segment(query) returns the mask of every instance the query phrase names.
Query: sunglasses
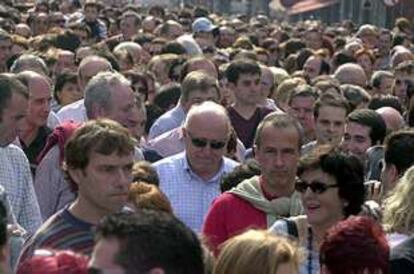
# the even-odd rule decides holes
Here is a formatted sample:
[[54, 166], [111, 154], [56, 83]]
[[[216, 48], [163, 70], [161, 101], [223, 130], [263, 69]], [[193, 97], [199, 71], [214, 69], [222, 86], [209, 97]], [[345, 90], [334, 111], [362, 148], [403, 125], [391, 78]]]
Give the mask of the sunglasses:
[[192, 143], [195, 147], [202, 148], [206, 147], [209, 143], [211, 149], [218, 150], [223, 148], [224, 146], [225, 148], [226, 142], [224, 141], [220, 141], [208, 140], [204, 138], [197, 138], [193, 136], [187, 131]]
[[313, 193], [317, 194], [321, 194], [327, 191], [328, 189], [333, 188], [339, 187], [339, 185], [337, 184], [332, 185], [328, 185], [324, 183], [316, 181], [314, 181], [310, 183], [308, 183], [304, 181], [299, 181], [295, 183], [295, 190], [301, 193], [305, 193], [309, 187]]

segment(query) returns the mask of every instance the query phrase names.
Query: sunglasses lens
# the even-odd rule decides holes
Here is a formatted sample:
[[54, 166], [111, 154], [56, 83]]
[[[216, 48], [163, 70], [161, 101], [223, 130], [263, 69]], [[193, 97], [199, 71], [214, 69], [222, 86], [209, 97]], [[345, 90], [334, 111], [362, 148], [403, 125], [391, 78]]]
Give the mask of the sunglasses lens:
[[319, 183], [313, 183], [309, 185], [312, 191], [317, 194], [320, 194], [326, 191], [327, 190], [327, 186], [325, 184]]
[[193, 145], [197, 147], [200, 147], [201, 148], [206, 146], [207, 145], [207, 141], [205, 140], [204, 140], [197, 138], [192, 138], [191, 140]]
[[299, 182], [295, 184], [295, 187], [296, 191], [301, 192], [299, 193], [304, 193], [306, 190], [308, 186], [307, 184], [302, 182]]
[[305, 193], [308, 188], [309, 187], [313, 193], [317, 194], [321, 194], [325, 192], [328, 188], [324, 183], [315, 182], [308, 184], [303, 182], [299, 182], [295, 184], [295, 190], [301, 193]]
[[209, 143], [211, 144], [210, 145], [212, 149], [220, 149], [224, 147], [225, 146], [225, 142], [219, 142], [213, 141]]

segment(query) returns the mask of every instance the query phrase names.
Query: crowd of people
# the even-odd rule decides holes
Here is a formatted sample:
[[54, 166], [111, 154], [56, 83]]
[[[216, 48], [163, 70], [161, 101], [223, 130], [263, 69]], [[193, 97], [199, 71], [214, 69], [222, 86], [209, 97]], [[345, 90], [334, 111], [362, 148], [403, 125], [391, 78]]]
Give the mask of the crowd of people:
[[328, 25], [320, 21], [278, 22], [264, 15], [247, 16], [215, 14], [200, 6], [163, 7], [156, 5], [144, 7], [133, 4], [112, 6], [96, 0], [39, 0], [22, 4], [4, 0], [0, 4], [0, 272], [21, 274], [78, 273], [277, 274], [402, 274], [414, 272], [414, 129], [414, 21], [398, 17], [392, 30], [368, 24], [358, 26], [349, 21]]

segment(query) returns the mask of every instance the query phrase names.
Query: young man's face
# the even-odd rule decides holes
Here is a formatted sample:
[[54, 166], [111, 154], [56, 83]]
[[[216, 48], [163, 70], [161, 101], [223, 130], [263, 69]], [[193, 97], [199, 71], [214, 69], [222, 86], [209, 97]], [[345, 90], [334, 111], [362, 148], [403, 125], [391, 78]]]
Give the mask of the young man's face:
[[347, 122], [345, 126], [345, 131], [342, 143], [342, 147], [345, 152], [352, 154], [359, 158], [363, 163], [365, 162], [366, 154], [367, 149], [373, 145], [370, 137], [370, 133], [371, 129], [367, 126], [363, 125], [353, 122]]
[[21, 95], [17, 94], [13, 94], [12, 97], [5, 108], [2, 111], [2, 116], [0, 120], [0, 147], [4, 147], [8, 145], [14, 141], [17, 136], [18, 128], [21, 127], [24, 122], [26, 115], [27, 115], [28, 101], [26, 98]]
[[84, 12], [85, 18], [87, 22], [93, 22], [97, 19], [98, 15], [98, 8], [93, 6], [87, 6], [84, 10]]
[[261, 85], [261, 74], [240, 74], [239, 78], [236, 83], [229, 83], [229, 87], [233, 90], [237, 103], [245, 105], [250, 105], [248, 106], [256, 105], [260, 102], [261, 96], [261, 91], [260, 93]]
[[315, 126], [316, 132], [317, 142], [321, 144], [331, 144], [336, 145], [340, 143], [344, 134], [345, 123], [347, 114], [345, 109], [340, 107], [330, 106], [320, 106], [318, 116], [315, 121]]
[[120, 29], [125, 38], [128, 39], [132, 38], [137, 32], [138, 31], [138, 27], [135, 22], [135, 18], [131, 16], [129, 16], [124, 18], [123, 18], [120, 23]]
[[3, 39], [5, 40], [0, 40], [0, 65], [5, 65], [7, 61], [11, 54], [12, 45], [13, 45], [11, 40], [9, 39]]
[[311, 132], [314, 130], [315, 124], [313, 112], [315, 102], [315, 98], [311, 96], [297, 96], [292, 99], [292, 100], [289, 106], [288, 113], [297, 118], [303, 127], [306, 133], [307, 132]]
[[78, 199], [83, 201], [83, 206], [82, 210], [91, 214], [104, 216], [110, 214], [120, 211], [127, 202], [128, 198], [128, 193], [129, 187], [132, 181], [133, 152], [125, 155], [120, 155], [116, 152], [109, 155], [105, 155], [92, 151], [89, 156], [89, 164], [83, 169], [69, 169], [70, 176], [77, 184], [79, 188]]

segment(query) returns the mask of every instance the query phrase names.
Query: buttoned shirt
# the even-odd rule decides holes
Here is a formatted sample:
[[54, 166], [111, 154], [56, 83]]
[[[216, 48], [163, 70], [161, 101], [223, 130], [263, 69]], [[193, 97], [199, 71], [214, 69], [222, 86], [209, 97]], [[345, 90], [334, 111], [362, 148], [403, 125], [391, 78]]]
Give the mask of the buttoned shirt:
[[18, 222], [29, 234], [33, 234], [41, 224], [41, 217], [39, 207], [35, 193], [32, 180], [29, 163], [24, 153], [20, 148], [13, 144], [11, 144], [5, 147], [0, 147], [0, 183], [5, 189], [9, 199], [12, 209], [12, 211]]
[[159, 161], [154, 164], [160, 179], [160, 188], [165, 193], [172, 205], [175, 215], [179, 218], [189, 227], [196, 232], [200, 231], [207, 212], [212, 202], [220, 193], [220, 182], [222, 177], [233, 170], [239, 163], [227, 158], [223, 157], [222, 163], [217, 173], [210, 179], [206, 181], [199, 177], [191, 168], [188, 162], [185, 151], [178, 154]]
[[168, 131], [178, 127], [182, 125], [186, 116], [186, 114], [180, 104], [177, 104], [174, 108], [168, 111], [159, 117], [154, 123], [151, 127], [149, 133], [148, 138], [149, 140], [154, 138]]
[[81, 99], [63, 107], [60, 110], [57, 114], [58, 118], [60, 122], [61, 123], [72, 120], [76, 122], [82, 123], [88, 121], [88, 119], [86, 113], [86, 109], [84, 103], [84, 99]]

